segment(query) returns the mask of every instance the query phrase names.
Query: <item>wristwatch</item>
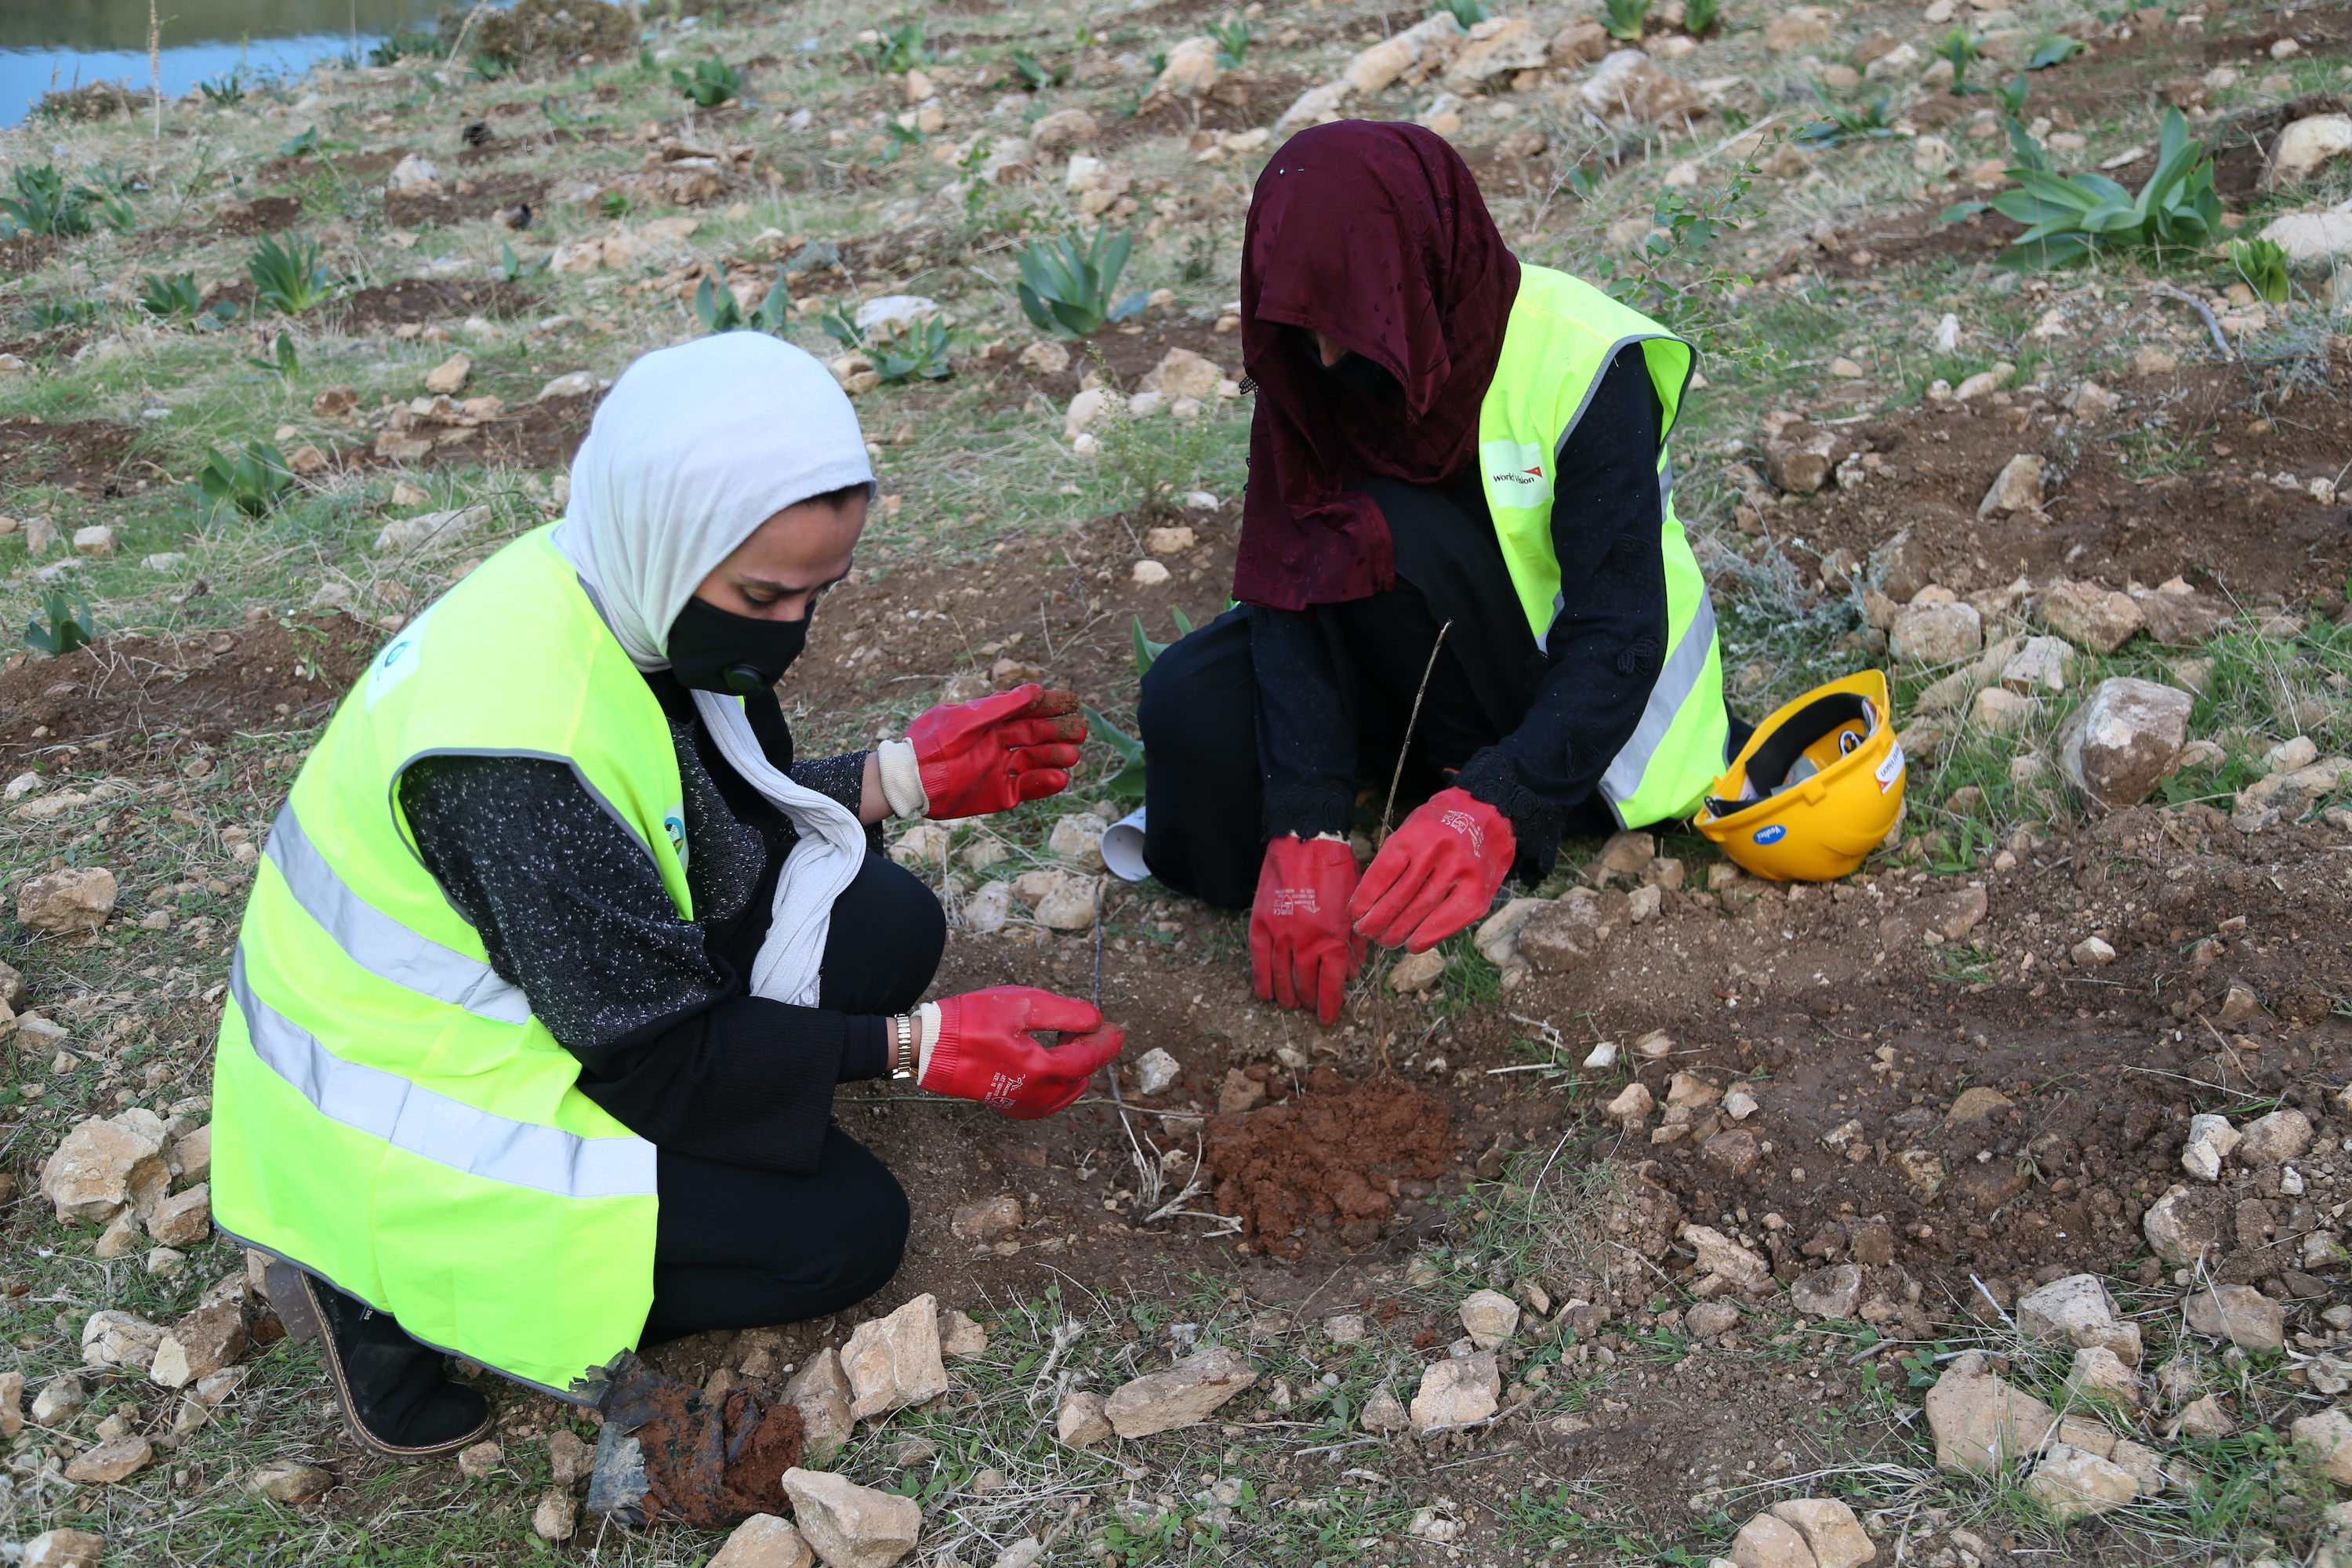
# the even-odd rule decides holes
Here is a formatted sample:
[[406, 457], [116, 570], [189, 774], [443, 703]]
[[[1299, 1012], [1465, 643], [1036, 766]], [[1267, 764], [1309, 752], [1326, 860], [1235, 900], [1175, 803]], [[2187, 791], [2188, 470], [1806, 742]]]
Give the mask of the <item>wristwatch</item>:
[[888, 1019], [893, 1035], [890, 1077], [894, 1079], [911, 1079], [916, 1077], [917, 1064], [915, 1023], [911, 1015], [897, 1015]]

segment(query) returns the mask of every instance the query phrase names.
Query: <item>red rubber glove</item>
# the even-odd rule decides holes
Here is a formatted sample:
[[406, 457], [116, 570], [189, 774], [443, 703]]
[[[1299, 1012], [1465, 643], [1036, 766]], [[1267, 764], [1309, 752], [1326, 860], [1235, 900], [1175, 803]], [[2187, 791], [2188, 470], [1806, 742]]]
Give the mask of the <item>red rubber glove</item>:
[[[939, 1001], [939, 1028], [919, 1079], [919, 1086], [940, 1095], [979, 1101], [1016, 1121], [1040, 1119], [1066, 1107], [1082, 1094], [1093, 1074], [1115, 1059], [1123, 1045], [1123, 1030], [1105, 1024], [1099, 1011], [1089, 1003], [1028, 987], [1001, 985]], [[1050, 1049], [1032, 1037], [1033, 1031], [1079, 1035]]]
[[1358, 869], [1350, 846], [1339, 840], [1286, 837], [1268, 842], [1252, 911], [1249, 937], [1255, 994], [1287, 1010], [1312, 1005], [1327, 1029], [1338, 1021], [1347, 984], [1359, 970], [1366, 948], [1348, 926], [1349, 900], [1357, 886]]
[[917, 719], [906, 736], [914, 748], [930, 819], [951, 819], [1006, 811], [1025, 801], [1052, 795], [1065, 789], [1088, 729], [1074, 694], [1028, 683], [973, 702], [932, 708]]
[[1483, 917], [1515, 859], [1516, 839], [1507, 819], [1497, 810], [1458, 788], [1448, 787], [1418, 807], [1386, 840], [1357, 889], [1348, 910], [1357, 931], [1385, 946], [1402, 946], [1421, 953]]

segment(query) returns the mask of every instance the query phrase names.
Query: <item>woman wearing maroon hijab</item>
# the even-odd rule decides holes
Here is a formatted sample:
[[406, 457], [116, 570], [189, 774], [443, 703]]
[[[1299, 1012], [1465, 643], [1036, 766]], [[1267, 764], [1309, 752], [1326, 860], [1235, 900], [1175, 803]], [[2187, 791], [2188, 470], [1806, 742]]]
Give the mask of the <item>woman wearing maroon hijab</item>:
[[[1169, 648], [1145, 679], [1139, 718], [1150, 757], [1144, 859], [1169, 885], [1227, 907], [1249, 906], [1256, 994], [1333, 1022], [1370, 940], [1421, 952], [1483, 917], [1512, 868], [1531, 884], [1549, 872], [1560, 837], [1686, 816], [1724, 766], [1728, 731], [1706, 591], [1668, 502], [1664, 447], [1693, 363], [1690, 347], [1579, 279], [1519, 263], [1504, 246], [1465, 164], [1443, 139], [1412, 125], [1344, 121], [1297, 135], [1260, 174], [1249, 216], [1241, 284], [1245, 369], [1257, 389], [1234, 610]], [[1347, 836], [1360, 809], [1377, 815], [1402, 748], [1406, 816], [1360, 878]]]

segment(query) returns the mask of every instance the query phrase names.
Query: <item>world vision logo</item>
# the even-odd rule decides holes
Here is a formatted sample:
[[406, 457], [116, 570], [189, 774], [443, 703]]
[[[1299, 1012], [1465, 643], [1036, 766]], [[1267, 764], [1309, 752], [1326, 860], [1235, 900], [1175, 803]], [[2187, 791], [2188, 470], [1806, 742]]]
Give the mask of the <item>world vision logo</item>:
[[1544, 476], [1542, 467], [1538, 464], [1524, 470], [1509, 471], [1493, 474], [1491, 478], [1495, 482], [1519, 485], [1540, 485], [1544, 483]]
[[1491, 490], [1511, 498], [1507, 505], [1539, 505], [1551, 497], [1552, 481], [1547, 470], [1548, 449], [1532, 444], [1509, 441], [1484, 442], [1479, 449], [1483, 467]]

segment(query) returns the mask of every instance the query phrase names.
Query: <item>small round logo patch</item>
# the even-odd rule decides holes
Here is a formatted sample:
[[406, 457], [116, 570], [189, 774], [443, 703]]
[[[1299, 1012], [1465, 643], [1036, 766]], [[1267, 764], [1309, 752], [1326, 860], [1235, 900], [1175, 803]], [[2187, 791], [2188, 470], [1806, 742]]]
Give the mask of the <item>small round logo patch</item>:
[[1786, 835], [1786, 828], [1784, 825], [1774, 824], [1759, 828], [1753, 837], [1756, 844], [1768, 846], [1780, 842]]

